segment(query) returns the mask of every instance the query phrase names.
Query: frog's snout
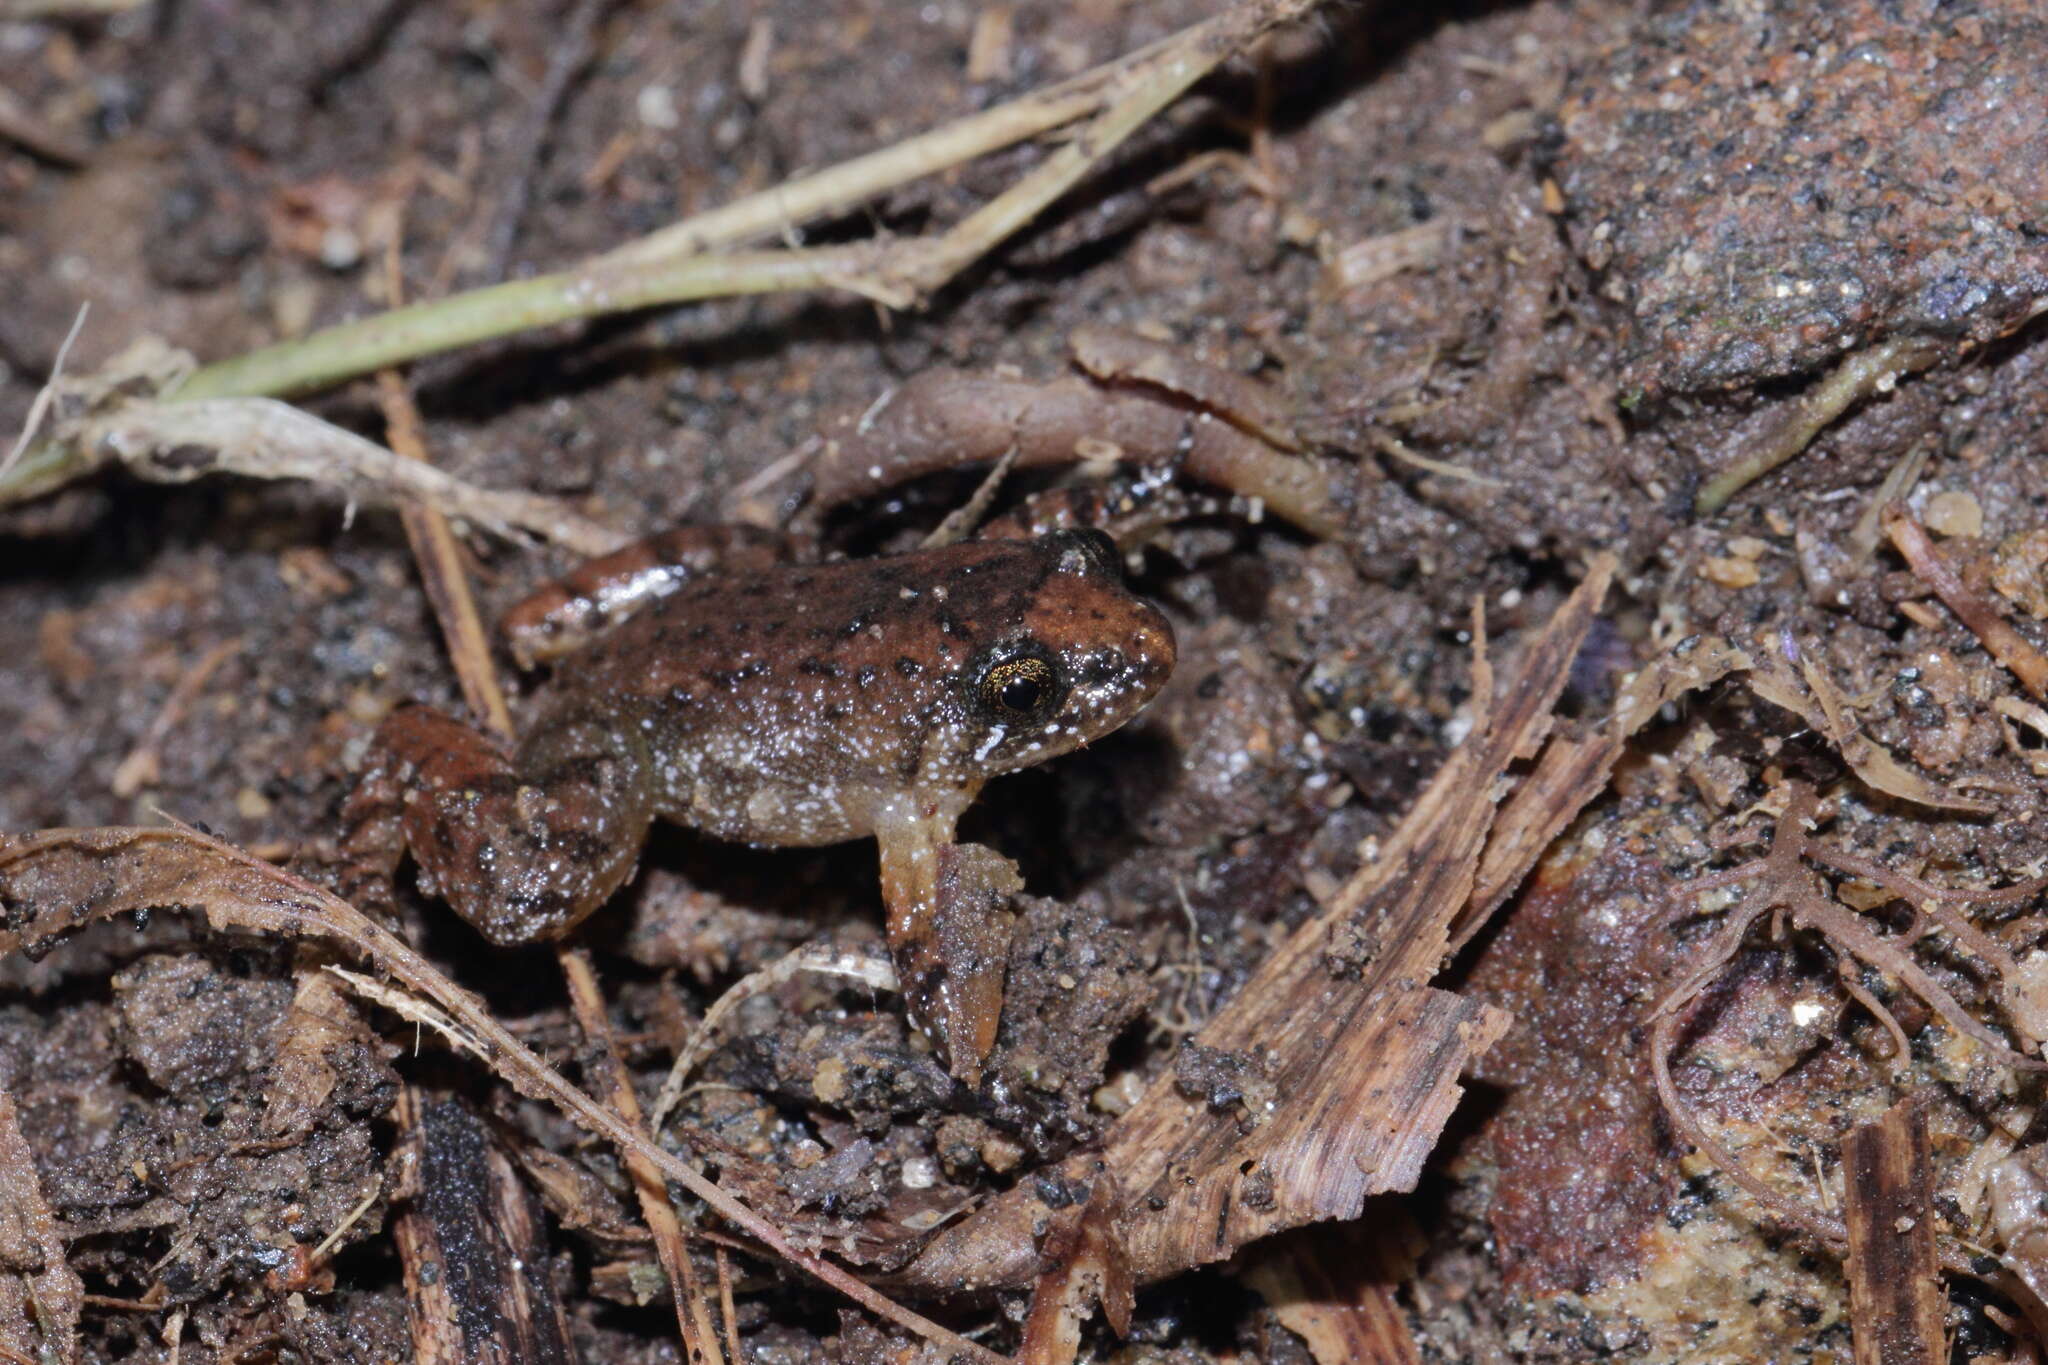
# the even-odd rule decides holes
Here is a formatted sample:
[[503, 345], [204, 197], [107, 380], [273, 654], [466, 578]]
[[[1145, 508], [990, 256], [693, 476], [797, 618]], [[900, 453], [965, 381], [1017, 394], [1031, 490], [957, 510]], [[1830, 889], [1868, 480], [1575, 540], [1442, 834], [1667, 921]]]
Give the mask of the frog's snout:
[[1156, 608], [1145, 602], [1128, 647], [1137, 687], [1147, 699], [1161, 688], [1170, 676], [1177, 660], [1177, 643], [1171, 622]]

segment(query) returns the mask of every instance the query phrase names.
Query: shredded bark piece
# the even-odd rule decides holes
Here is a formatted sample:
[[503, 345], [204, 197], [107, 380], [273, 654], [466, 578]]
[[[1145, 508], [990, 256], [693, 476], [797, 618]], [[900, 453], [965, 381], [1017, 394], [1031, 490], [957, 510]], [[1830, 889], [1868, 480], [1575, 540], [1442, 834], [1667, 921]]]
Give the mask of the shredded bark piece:
[[1383, 1220], [1371, 1216], [1352, 1223], [1324, 1225], [1283, 1235], [1257, 1249], [1241, 1277], [1263, 1297], [1283, 1326], [1302, 1338], [1320, 1365], [1350, 1365], [1357, 1361], [1377, 1365], [1422, 1365], [1423, 1357], [1395, 1295], [1395, 1288], [1413, 1277], [1415, 1249], [1402, 1243], [1420, 1244], [1419, 1232], [1397, 1207]]
[[1843, 1183], [1849, 1242], [1848, 1272], [1855, 1365], [1933, 1365], [1948, 1358], [1944, 1336], [1945, 1300], [1939, 1286], [1931, 1159], [1924, 1110], [1910, 1097], [1892, 1106], [1878, 1121], [1855, 1128], [1843, 1144]]
[[[671, 1291], [685, 1357], [695, 1365], [725, 1365], [720, 1340], [712, 1323], [705, 1294], [683, 1236], [681, 1224], [659, 1170], [636, 1152], [621, 1153]], [[558, 953], [577, 1018], [592, 1056], [590, 1069], [603, 1072], [613, 1109], [623, 1121], [644, 1131], [641, 1106], [611, 1028], [602, 992], [587, 949], [564, 947]]]
[[44, 1196], [29, 1145], [21, 1131], [12, 1094], [0, 1090], [0, 1273], [0, 1328], [0, 1344], [22, 1360], [77, 1359], [77, 1328], [85, 1297], [81, 1280], [68, 1263], [65, 1231]]
[[1099, 1302], [1113, 1329], [1121, 1336], [1129, 1332], [1135, 1300], [1128, 1262], [1113, 1223], [1120, 1203], [1115, 1178], [1105, 1169], [1097, 1169], [1087, 1199], [1055, 1212], [1039, 1244], [1046, 1266], [1034, 1291], [1017, 1358], [1018, 1365], [1071, 1365], [1077, 1357], [1090, 1302]]
[[396, 1114], [410, 1174], [403, 1209], [392, 1230], [402, 1265], [417, 1365], [467, 1365], [471, 1362], [500, 1361], [518, 1365], [575, 1365], [578, 1357], [572, 1345], [566, 1315], [552, 1288], [541, 1220], [532, 1195], [476, 1114], [459, 1098], [427, 1099], [409, 1086], [402, 1091]]
[[1527, 871], [1585, 805], [1603, 790], [1629, 739], [1656, 716], [1667, 702], [1751, 665], [1749, 657], [1718, 636], [1688, 642], [1642, 668], [1617, 700], [1610, 716], [1588, 734], [1557, 737], [1546, 745], [1533, 770], [1507, 801], [1486, 850], [1472, 896], [1452, 925], [1451, 952], [1460, 951], [1515, 889]]

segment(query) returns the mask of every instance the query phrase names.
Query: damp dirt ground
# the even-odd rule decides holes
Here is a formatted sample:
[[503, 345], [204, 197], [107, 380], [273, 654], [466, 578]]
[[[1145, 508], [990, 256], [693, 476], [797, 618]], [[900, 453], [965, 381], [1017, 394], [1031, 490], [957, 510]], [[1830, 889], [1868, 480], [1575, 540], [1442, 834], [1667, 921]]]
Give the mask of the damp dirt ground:
[[[1342, 496], [1329, 534], [1215, 500], [1155, 529], [1131, 561], [1180, 637], [1176, 677], [1143, 718], [1079, 754], [991, 784], [964, 829], [1022, 867], [1004, 1030], [986, 1085], [956, 1086], [890, 994], [809, 975], [762, 990], [725, 1018], [670, 1126], [678, 1149], [725, 1154], [796, 1236], [885, 1285], [945, 1222], [1092, 1143], [1161, 1076], [1224, 1107], [1259, 1091], [1243, 1060], [1186, 1043], [1286, 932], [1329, 902], [1471, 727], [1475, 603], [1499, 667], [1604, 552], [1621, 572], [1563, 695], [1564, 724], [1593, 724], [1635, 668], [1703, 635], [1824, 675], [1850, 717], [1836, 734], [1730, 681], [1666, 709], [1441, 984], [1512, 1012], [1413, 1193], [1369, 1207], [1386, 1284], [1420, 1361], [1846, 1360], [1854, 1321], [1840, 1255], [1755, 1202], [1673, 1132], [1650, 1079], [1648, 1015], [1713, 929], [1671, 922], [1673, 886], [1755, 856], [1792, 783], [1823, 794], [1821, 839], [1939, 885], [2003, 885], [2048, 871], [2048, 713], [1877, 529], [1891, 495], [2024, 642], [2048, 622], [2048, 19], [2031, 3], [1329, 5], [1208, 78], [1040, 218], [913, 312], [833, 293], [691, 304], [524, 335], [418, 363], [411, 373], [433, 460], [476, 485], [544, 492], [630, 535], [732, 518], [815, 529], [831, 554], [906, 548], [968, 496], [980, 470], [941, 471], [825, 506], [809, 462], [922, 374], [1074, 384], [1073, 337], [1103, 327], [1264, 389]], [[86, 372], [147, 335], [215, 360], [380, 308], [391, 224], [409, 291], [425, 296], [560, 267], [701, 210], [1069, 77], [1209, 16], [1192, 0], [667, 3], [168, 0], [23, 18], [0, 1], [0, 449], [19, 431], [83, 301], [92, 304], [66, 366]], [[84, 1290], [81, 1360], [363, 1361], [416, 1358], [400, 1216], [423, 1197], [403, 1155], [424, 1132], [524, 1202], [560, 1332], [530, 1358], [653, 1363], [683, 1358], [653, 1250], [618, 1157], [385, 1011], [349, 1004], [286, 1136], [269, 1119], [306, 1026], [308, 967], [290, 944], [223, 938], [171, 911], [93, 928], [39, 961], [0, 964], [0, 1080]], [[404, 700], [462, 704], [397, 517], [306, 484], [213, 480], [172, 489], [110, 472], [0, 513], [0, 831], [189, 820], [278, 863], [319, 854], [381, 719]], [[1675, 1083], [1736, 1154], [1789, 1198], [1839, 1200], [1841, 1139], [1910, 1092], [1927, 1113], [1944, 1234], [2030, 1267], [2041, 1231], [1995, 1206], [1989, 1172], [2038, 1139], [2039, 1080], [1998, 1066], [1884, 971], [1783, 920], [1762, 922], [1687, 1015]], [[760, 851], [659, 831], [632, 885], [582, 929], [642, 1096], [731, 984], [806, 944], [873, 945], [882, 922], [872, 846]], [[1277, 1309], [1259, 1247], [1140, 1292], [1128, 1334], [1086, 1326], [1081, 1350], [1120, 1361], [1334, 1360], [1309, 1319]], [[918, 1341], [741, 1246], [728, 1256], [738, 1349], [760, 1362], [910, 1360]], [[496, 950], [404, 883], [398, 927], [550, 1061], [588, 1067], [552, 952]], [[809, 241], [912, 236], [961, 219], [1048, 154], [1031, 144], [963, 165], [804, 230]], [[1945, 1286], [1958, 1358], [2017, 1359], [2025, 1306], [1962, 1275]], [[469, 537], [470, 571], [488, 618], [575, 562], [563, 551]], [[2024, 1046], [2033, 1019], [1980, 963], [1946, 943], [1920, 958], [1950, 997]], [[1173, 462], [1176, 450], [1100, 449], [1017, 473], [993, 509]], [[999, 1351], [1018, 1348], [1024, 1293], [921, 1300], [919, 1307]], [[1908, 361], [1787, 442], [1847, 359], [1902, 340]], [[1972, 914], [2023, 967], [2048, 931], [2031, 901]], [[384, 438], [367, 381], [305, 400], [326, 419]], [[1961, 803], [1919, 803], [1869, 781], [1869, 745]], [[1912, 929], [1882, 890], [1834, 879], [1830, 891], [1892, 935]], [[1714, 475], [1776, 444], [1790, 458], [1702, 512]], [[1337, 1235], [1290, 1255], [1354, 1257]], [[579, 23], [588, 60], [559, 69]]]

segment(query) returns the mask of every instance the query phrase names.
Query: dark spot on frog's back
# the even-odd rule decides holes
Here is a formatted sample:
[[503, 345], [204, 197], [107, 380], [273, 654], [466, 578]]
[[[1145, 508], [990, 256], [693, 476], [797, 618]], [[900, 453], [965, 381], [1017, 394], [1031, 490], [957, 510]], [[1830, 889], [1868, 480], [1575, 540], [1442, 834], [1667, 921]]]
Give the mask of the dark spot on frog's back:
[[837, 679], [842, 676], [845, 670], [838, 664], [814, 656], [803, 659], [797, 666], [798, 672], [808, 676]]
[[736, 670], [712, 670], [705, 675], [715, 686], [724, 691], [735, 691], [743, 684], [756, 678], [767, 675], [772, 669], [767, 660], [757, 659]]
[[973, 632], [949, 612], [941, 611], [936, 618], [940, 632], [948, 637], [963, 640], [973, 640]]
[[907, 678], [914, 678], [920, 676], [924, 670], [924, 665], [914, 658], [907, 656], [899, 656], [896, 660], [894, 665], [898, 673]]
[[880, 675], [880, 669], [872, 665], [864, 665], [857, 671], [856, 678], [858, 685], [863, 688], [871, 686]]

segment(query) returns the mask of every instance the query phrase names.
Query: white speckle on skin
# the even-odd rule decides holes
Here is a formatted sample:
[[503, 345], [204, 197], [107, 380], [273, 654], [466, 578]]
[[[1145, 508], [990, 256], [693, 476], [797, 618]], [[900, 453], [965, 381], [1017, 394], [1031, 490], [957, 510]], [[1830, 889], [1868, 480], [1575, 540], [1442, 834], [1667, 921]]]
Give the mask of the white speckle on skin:
[[1001, 744], [1007, 733], [1007, 727], [999, 725], [993, 727], [979, 749], [975, 752], [974, 757], [977, 762], [985, 761], [990, 753]]

